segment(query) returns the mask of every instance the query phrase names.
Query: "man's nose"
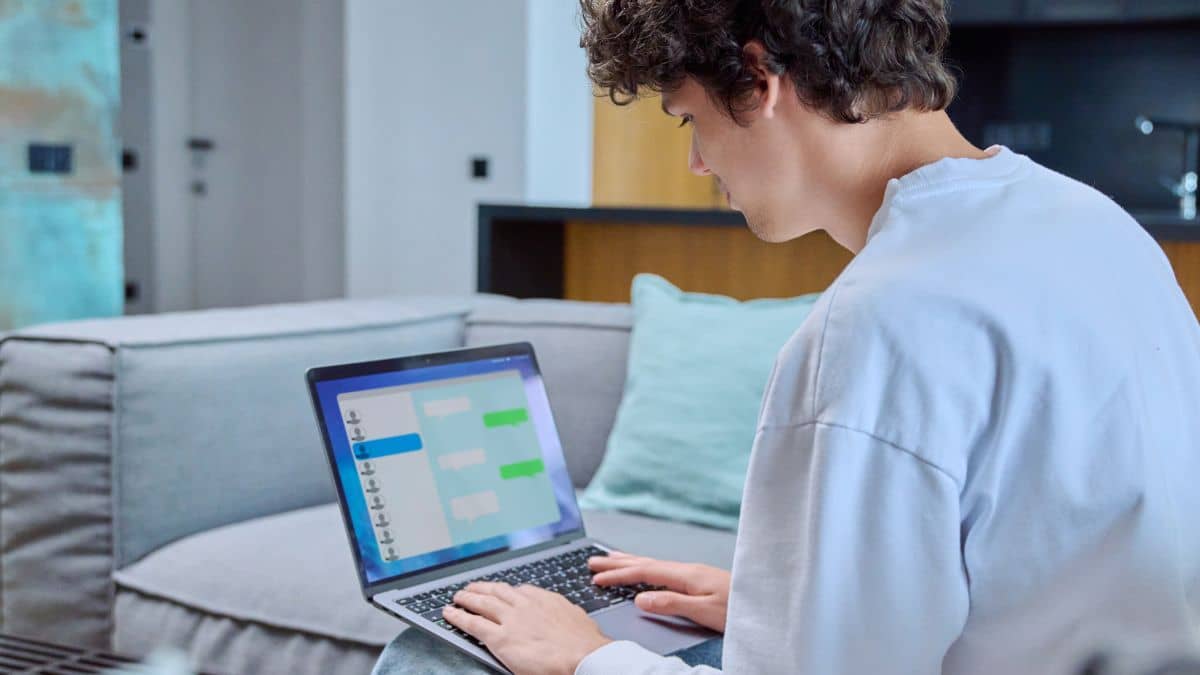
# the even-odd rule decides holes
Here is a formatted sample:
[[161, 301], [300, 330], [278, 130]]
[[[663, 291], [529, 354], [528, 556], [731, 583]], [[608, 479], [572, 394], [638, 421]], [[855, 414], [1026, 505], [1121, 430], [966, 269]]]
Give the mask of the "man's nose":
[[698, 176], [704, 176], [712, 174], [705, 164], [698, 150], [694, 132], [693, 132], [689, 155], [689, 170], [694, 174]]

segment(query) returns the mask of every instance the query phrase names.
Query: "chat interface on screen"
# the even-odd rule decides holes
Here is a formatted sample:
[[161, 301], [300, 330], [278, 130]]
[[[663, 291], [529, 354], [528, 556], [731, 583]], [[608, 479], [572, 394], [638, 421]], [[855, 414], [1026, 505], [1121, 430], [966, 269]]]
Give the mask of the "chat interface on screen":
[[530, 413], [521, 373], [517, 370], [502, 370], [478, 375], [340, 394], [337, 401], [357, 471], [358, 484], [370, 514], [371, 526], [382, 560], [391, 562], [559, 521], [559, 508]]

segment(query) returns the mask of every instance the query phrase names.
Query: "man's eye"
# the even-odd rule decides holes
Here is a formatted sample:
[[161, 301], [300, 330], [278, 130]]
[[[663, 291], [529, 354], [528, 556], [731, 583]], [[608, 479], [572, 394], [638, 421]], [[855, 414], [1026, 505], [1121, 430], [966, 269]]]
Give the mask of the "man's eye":
[[681, 120], [680, 124], [678, 126], [681, 128], [691, 123], [692, 119], [690, 115], [684, 115]]

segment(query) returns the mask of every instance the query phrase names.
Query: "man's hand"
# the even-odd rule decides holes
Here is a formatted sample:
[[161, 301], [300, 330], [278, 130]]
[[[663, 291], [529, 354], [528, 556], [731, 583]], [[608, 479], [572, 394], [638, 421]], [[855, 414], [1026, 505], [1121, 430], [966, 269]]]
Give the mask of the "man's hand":
[[446, 620], [482, 641], [503, 664], [518, 675], [572, 675], [583, 658], [595, 650], [611, 642], [584, 612], [561, 595], [528, 585], [515, 587], [502, 583], [476, 582], [468, 585], [453, 596], [455, 604], [464, 609], [447, 606], [442, 613]]
[[666, 591], [648, 591], [637, 594], [635, 604], [644, 611], [687, 618], [698, 624], [723, 633], [725, 629], [731, 576], [728, 571], [700, 564], [664, 561], [615, 552], [609, 555], [589, 558], [589, 567], [594, 573], [593, 581], [598, 586], [627, 585], [642, 583], [667, 587]]

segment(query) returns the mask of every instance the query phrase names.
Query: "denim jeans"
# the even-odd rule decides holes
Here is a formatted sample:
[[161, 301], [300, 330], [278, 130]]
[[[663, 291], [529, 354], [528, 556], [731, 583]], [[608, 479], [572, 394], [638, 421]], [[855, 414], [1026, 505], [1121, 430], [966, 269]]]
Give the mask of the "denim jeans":
[[[410, 629], [403, 632], [385, 647], [373, 670], [371, 675], [442, 675], [448, 673], [490, 674], [494, 672], [453, 647], [418, 630]], [[705, 665], [720, 668], [723, 639], [716, 638], [673, 654], [690, 665]]]

